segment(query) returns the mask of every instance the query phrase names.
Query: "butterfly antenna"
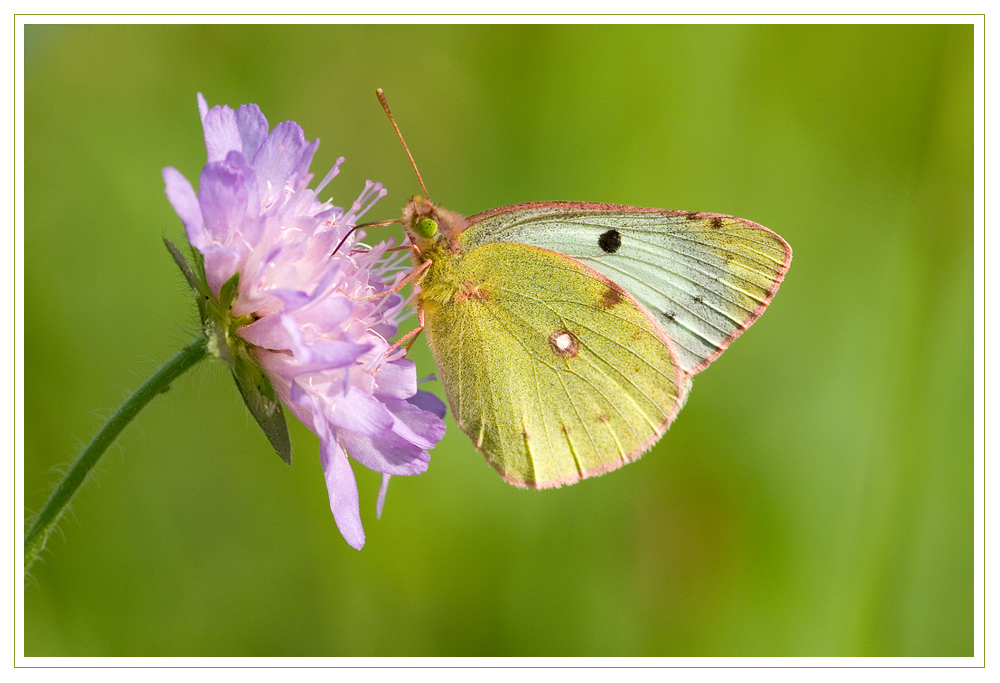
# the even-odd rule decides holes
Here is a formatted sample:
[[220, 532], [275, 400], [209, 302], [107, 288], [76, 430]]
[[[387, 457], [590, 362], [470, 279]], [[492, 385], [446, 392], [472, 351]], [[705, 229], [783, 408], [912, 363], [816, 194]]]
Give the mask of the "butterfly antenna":
[[377, 88], [376, 94], [382, 106], [397, 134], [411, 163], [425, 196], [429, 201], [429, 196], [414, 159], [408, 148], [400, 130], [392, 115], [384, 93], [381, 88]]

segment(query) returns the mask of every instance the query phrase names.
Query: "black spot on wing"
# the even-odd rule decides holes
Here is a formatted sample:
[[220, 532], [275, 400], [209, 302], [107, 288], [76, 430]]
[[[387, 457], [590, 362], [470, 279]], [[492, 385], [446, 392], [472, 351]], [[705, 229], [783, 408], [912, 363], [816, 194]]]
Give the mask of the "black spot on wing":
[[601, 234], [598, 240], [599, 247], [606, 253], [615, 253], [621, 247], [621, 235], [616, 229], [610, 229]]

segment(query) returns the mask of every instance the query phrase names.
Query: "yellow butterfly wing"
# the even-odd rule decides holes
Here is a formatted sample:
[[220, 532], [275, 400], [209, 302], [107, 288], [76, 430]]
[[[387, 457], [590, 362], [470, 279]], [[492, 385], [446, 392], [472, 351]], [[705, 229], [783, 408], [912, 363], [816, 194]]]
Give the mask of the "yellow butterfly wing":
[[[583, 264], [549, 250], [523, 244], [495, 243], [480, 245], [447, 262], [447, 268], [436, 272], [454, 288], [449, 296], [421, 300], [425, 330], [456, 420], [494, 467], [511, 484], [540, 488], [564, 485], [614, 469], [637, 458], [665, 432], [682, 405], [690, 382], [663, 330], [622, 287]], [[442, 281], [428, 284], [440, 292]]]

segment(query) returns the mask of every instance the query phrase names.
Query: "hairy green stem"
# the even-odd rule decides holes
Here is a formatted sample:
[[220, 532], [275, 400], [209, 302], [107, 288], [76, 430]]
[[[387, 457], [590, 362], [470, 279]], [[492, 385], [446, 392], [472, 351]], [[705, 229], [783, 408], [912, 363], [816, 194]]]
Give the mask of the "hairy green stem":
[[69, 469], [34, 521], [25, 538], [24, 566], [27, 571], [44, 547], [47, 539], [72, 498], [105, 451], [121, 432], [154, 397], [168, 389], [171, 383], [197, 362], [207, 355], [206, 338], [202, 336], [183, 349], [144, 382], [118, 409], [104, 425]]

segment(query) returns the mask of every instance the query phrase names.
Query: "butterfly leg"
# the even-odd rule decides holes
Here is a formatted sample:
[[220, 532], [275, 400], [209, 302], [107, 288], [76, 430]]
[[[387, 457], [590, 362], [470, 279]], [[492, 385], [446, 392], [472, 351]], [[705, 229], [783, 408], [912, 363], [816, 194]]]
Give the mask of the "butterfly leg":
[[[420, 264], [420, 266], [413, 270], [397, 284], [389, 289], [374, 295], [360, 299], [362, 301], [375, 299], [401, 290], [406, 284], [410, 283], [419, 284], [424, 274], [430, 266], [432, 262], [428, 260]], [[418, 327], [404, 335], [387, 350], [385, 355], [387, 356], [400, 347], [404, 342], [408, 342], [405, 351], [409, 351], [418, 336], [425, 326], [424, 317], [424, 312], [422, 308], [418, 308]]]
[[358, 301], [367, 301], [376, 299], [399, 291], [408, 284], [412, 283], [419, 284], [422, 277], [432, 262], [429, 260], [423, 262], [419, 267], [412, 271], [398, 283], [389, 289], [370, 296], [359, 298]]
[[387, 356], [392, 352], [401, 346], [405, 342], [409, 341], [406, 346], [406, 352], [409, 352], [418, 335], [422, 332], [425, 326], [424, 313], [423, 308], [418, 308], [418, 326], [413, 330], [403, 336], [388, 349], [385, 355]]

